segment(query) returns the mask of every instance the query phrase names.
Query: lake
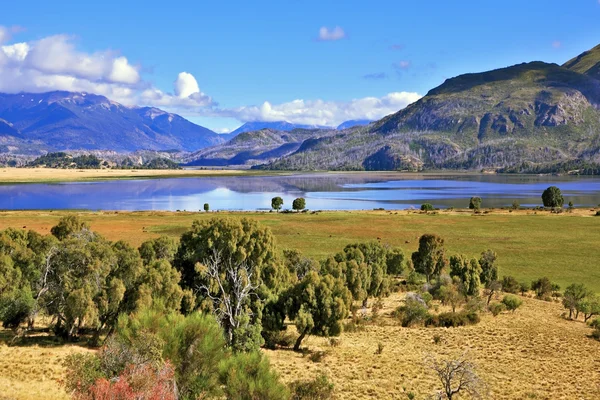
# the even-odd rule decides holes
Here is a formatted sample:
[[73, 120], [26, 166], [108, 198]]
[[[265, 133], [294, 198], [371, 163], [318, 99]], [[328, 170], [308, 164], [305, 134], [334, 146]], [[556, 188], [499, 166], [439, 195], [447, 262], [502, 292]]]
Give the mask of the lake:
[[419, 208], [425, 201], [441, 208], [456, 207], [467, 208], [470, 196], [480, 196], [483, 200], [483, 207], [509, 207], [515, 199], [523, 206], [541, 206], [541, 194], [547, 186], [555, 185], [562, 189], [566, 204], [570, 200], [577, 206], [597, 206], [600, 202], [600, 178], [594, 177], [502, 175], [366, 173], [299, 173], [290, 175], [150, 179], [40, 184], [14, 184], [0, 185], [0, 210], [37, 209], [137, 210], [181, 210], [194, 211], [202, 209], [204, 203], [209, 203], [211, 210], [269, 210], [272, 196], [281, 196], [284, 200], [284, 208], [291, 208], [292, 200], [297, 197], [305, 197], [307, 208], [314, 210], [367, 210], [376, 208], [393, 209]]

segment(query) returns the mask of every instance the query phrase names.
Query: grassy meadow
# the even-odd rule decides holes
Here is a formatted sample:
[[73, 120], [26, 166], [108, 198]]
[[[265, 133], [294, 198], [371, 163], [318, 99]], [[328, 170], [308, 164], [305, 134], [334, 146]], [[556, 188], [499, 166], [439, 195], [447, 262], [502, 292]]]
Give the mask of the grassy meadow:
[[[285, 382], [311, 377], [320, 372], [326, 372], [334, 383], [336, 399], [408, 399], [411, 393], [418, 399], [424, 399], [438, 388], [435, 376], [423, 363], [426, 355], [457, 356], [466, 351], [478, 368], [478, 372], [488, 385], [491, 399], [599, 399], [600, 343], [589, 338], [591, 329], [582, 322], [567, 321], [560, 316], [564, 311], [560, 303], [524, 298], [524, 305], [514, 313], [505, 312], [496, 317], [486, 312], [478, 325], [456, 328], [402, 328], [391, 312], [401, 304], [404, 294], [395, 293], [383, 300], [383, 308], [377, 319], [364, 325], [357, 332], [344, 332], [339, 339], [339, 345], [333, 347], [328, 339], [311, 336], [303, 344], [311, 350], [306, 354], [285, 350], [265, 351]], [[499, 254], [500, 275], [513, 275], [519, 280], [531, 280], [545, 275], [565, 288], [569, 283], [581, 282], [600, 294], [600, 217], [594, 217], [595, 211], [587, 209], [558, 215], [534, 210], [492, 210], [480, 215], [461, 210], [424, 214], [412, 211], [326, 212], [316, 214], [147, 212], [76, 212], [95, 230], [112, 240], [124, 239], [136, 246], [147, 239], [163, 235], [178, 236], [189, 228], [193, 220], [222, 216], [255, 218], [272, 230], [280, 248], [295, 248], [314, 258], [320, 259], [338, 251], [351, 242], [373, 240], [400, 247], [408, 254], [417, 248], [419, 235], [435, 232], [445, 238], [448, 254], [461, 253], [474, 257], [490, 247]], [[0, 399], [68, 399], [59, 382], [64, 371], [61, 364], [67, 354], [77, 351], [91, 351], [82, 345], [54, 343], [41, 331], [20, 346], [11, 346], [12, 331], [0, 329]], [[11, 227], [31, 229], [46, 234], [68, 211], [0, 211], [0, 229]], [[310, 353], [324, 353], [321, 361], [311, 361]], [[375, 354], [379, 343], [383, 346], [382, 354]], [[434, 344], [434, 335], [440, 335], [441, 343]]]
[[[200, 213], [180, 212], [78, 212], [82, 219], [90, 223], [92, 228], [111, 240], [125, 240], [136, 246], [148, 239], [162, 235], [178, 237], [189, 228], [194, 220], [222, 216], [255, 218], [273, 231], [279, 247], [297, 249], [318, 260], [340, 251], [346, 244], [358, 241], [379, 240], [383, 243], [401, 247], [407, 254], [417, 249], [419, 237], [425, 233], [436, 233], [445, 239], [449, 254], [461, 253], [470, 256], [477, 256], [487, 248], [498, 252], [501, 275], [513, 275], [519, 280], [531, 280], [545, 276], [565, 287], [571, 283], [582, 282], [600, 294], [600, 217], [594, 217], [595, 211], [586, 209], [558, 215], [540, 211], [522, 210], [510, 213], [505, 210], [491, 210], [486, 214], [475, 215], [468, 211], [443, 211], [436, 214], [424, 214], [412, 211], [331, 212], [296, 214], [221, 212]], [[26, 227], [47, 235], [60, 218], [69, 213], [64, 211], [0, 211], [0, 230], [9, 227]]]

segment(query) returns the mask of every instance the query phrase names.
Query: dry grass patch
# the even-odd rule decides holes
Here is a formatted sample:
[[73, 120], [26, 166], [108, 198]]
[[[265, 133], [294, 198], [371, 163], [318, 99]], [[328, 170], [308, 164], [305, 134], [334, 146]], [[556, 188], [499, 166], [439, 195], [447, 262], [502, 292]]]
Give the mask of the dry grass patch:
[[[434, 373], [423, 365], [426, 354], [449, 357], [461, 355], [465, 350], [478, 367], [478, 372], [488, 385], [493, 399], [600, 399], [599, 379], [600, 375], [600, 343], [589, 338], [590, 329], [582, 323], [563, 320], [560, 316], [562, 309], [559, 304], [525, 298], [524, 305], [515, 313], [504, 313], [495, 318], [487, 313], [478, 325], [458, 328], [401, 328], [388, 314], [383, 316], [383, 326], [367, 325], [363, 331], [342, 334], [339, 345], [331, 346], [325, 338], [311, 337], [304, 341], [311, 352], [326, 351], [327, 355], [317, 364], [307, 356], [289, 351], [266, 351], [286, 382], [310, 378], [324, 370], [335, 384], [338, 399], [406, 399], [409, 392], [415, 393], [419, 399], [434, 393], [439, 386]], [[384, 300], [384, 309], [390, 310], [401, 304], [401, 294]], [[380, 354], [376, 354], [379, 342], [385, 347]], [[440, 335], [441, 341], [436, 345], [434, 337]]]

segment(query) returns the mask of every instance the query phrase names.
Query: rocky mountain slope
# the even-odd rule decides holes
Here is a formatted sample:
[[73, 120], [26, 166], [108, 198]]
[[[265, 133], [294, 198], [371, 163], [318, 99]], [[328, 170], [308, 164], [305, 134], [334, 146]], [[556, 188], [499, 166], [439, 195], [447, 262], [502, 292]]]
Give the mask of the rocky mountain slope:
[[[462, 169], [489, 169], [528, 172], [539, 172], [587, 168], [600, 164], [600, 81], [597, 77], [597, 69], [600, 64], [600, 45], [561, 66], [542, 62], [531, 62], [481, 73], [466, 74], [448, 80], [408, 107], [367, 126], [356, 127], [332, 134], [325, 131], [311, 136], [291, 152], [263, 164], [260, 168], [300, 170], [327, 169], [331, 170]], [[228, 143], [219, 147], [221, 151], [233, 150]], [[230, 158], [236, 157], [233, 151]]]
[[12, 94], [0, 94], [0, 152], [25, 153], [46, 150], [97, 150], [134, 151], [143, 149], [154, 150], [185, 150], [190, 151], [224, 142], [224, 138], [210, 130], [194, 124], [179, 116], [155, 108], [141, 107], [128, 107], [112, 101], [103, 96], [85, 93], [57, 92], [35, 94], [28, 93]]

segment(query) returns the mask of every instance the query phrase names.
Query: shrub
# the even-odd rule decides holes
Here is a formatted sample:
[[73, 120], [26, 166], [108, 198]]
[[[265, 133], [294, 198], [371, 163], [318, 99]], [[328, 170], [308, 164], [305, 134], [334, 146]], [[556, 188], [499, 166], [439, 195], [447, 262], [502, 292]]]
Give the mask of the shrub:
[[384, 346], [380, 341], [377, 346], [377, 348], [375, 352], [376, 355], [379, 355], [383, 353]]
[[464, 312], [452, 312], [442, 313], [436, 316], [434, 315], [429, 316], [425, 323], [426, 326], [447, 327], [455, 327], [471, 325], [478, 323], [481, 319], [477, 313], [462, 311]]
[[277, 347], [286, 348], [292, 347], [297, 339], [295, 335], [290, 332], [283, 330], [285, 331], [263, 331], [262, 335], [265, 341], [265, 347], [273, 350], [277, 348]]
[[492, 303], [490, 303], [488, 307], [490, 312], [492, 313], [494, 317], [500, 314], [501, 312], [506, 310], [506, 308], [505, 304], [496, 302]]
[[222, 362], [219, 367], [220, 375], [220, 379], [226, 399], [252, 400], [256, 399], [273, 400], [281, 400], [289, 398], [288, 388], [281, 383], [277, 374], [271, 368], [268, 359], [259, 352], [253, 352], [249, 353], [237, 353]]
[[441, 343], [442, 342], [442, 338], [441, 335], [437, 334], [436, 333], [433, 337], [433, 341], [436, 345]]
[[519, 292], [520, 290], [520, 285], [518, 281], [512, 276], [504, 276], [501, 283], [502, 285], [502, 290], [505, 292], [515, 294]]
[[515, 200], [514, 202], [513, 200], [512, 207], [511, 205], [512, 210], [516, 210], [520, 208], [520, 206], [519, 202]]
[[544, 207], [549, 207], [553, 208], [562, 207], [564, 203], [564, 199], [561, 192], [559, 188], [555, 186], [548, 187], [543, 193], [542, 198]]
[[471, 197], [470, 200], [469, 205], [469, 209], [472, 209], [478, 211], [481, 207], [482, 201], [481, 197]]
[[309, 358], [312, 362], [319, 363], [324, 360], [325, 357], [329, 355], [330, 354], [326, 351], [315, 351], [309, 355]]
[[508, 311], [509, 310], [513, 312], [522, 305], [522, 300], [518, 297], [514, 295], [506, 295], [502, 300], [502, 305], [503, 303], [506, 307]]
[[321, 374], [311, 380], [305, 381], [296, 381], [291, 384], [290, 387], [292, 393], [291, 400], [327, 400], [333, 398], [334, 385], [325, 374]]
[[409, 327], [415, 325], [424, 323], [429, 316], [428, 309], [426, 303], [420, 296], [410, 292], [405, 299], [405, 304], [397, 309], [395, 314], [401, 321], [402, 327]]
[[542, 277], [537, 280], [533, 281], [531, 285], [531, 289], [535, 291], [538, 298], [549, 301], [555, 287], [550, 280], [546, 277]]
[[423, 203], [420, 208], [422, 212], [423, 211], [427, 211], [425, 212], [433, 211], [434, 209], [433, 205], [429, 203]]
[[524, 295], [531, 290], [531, 286], [529, 282], [522, 282], [521, 281], [519, 290], [522, 296], [523, 295]]

